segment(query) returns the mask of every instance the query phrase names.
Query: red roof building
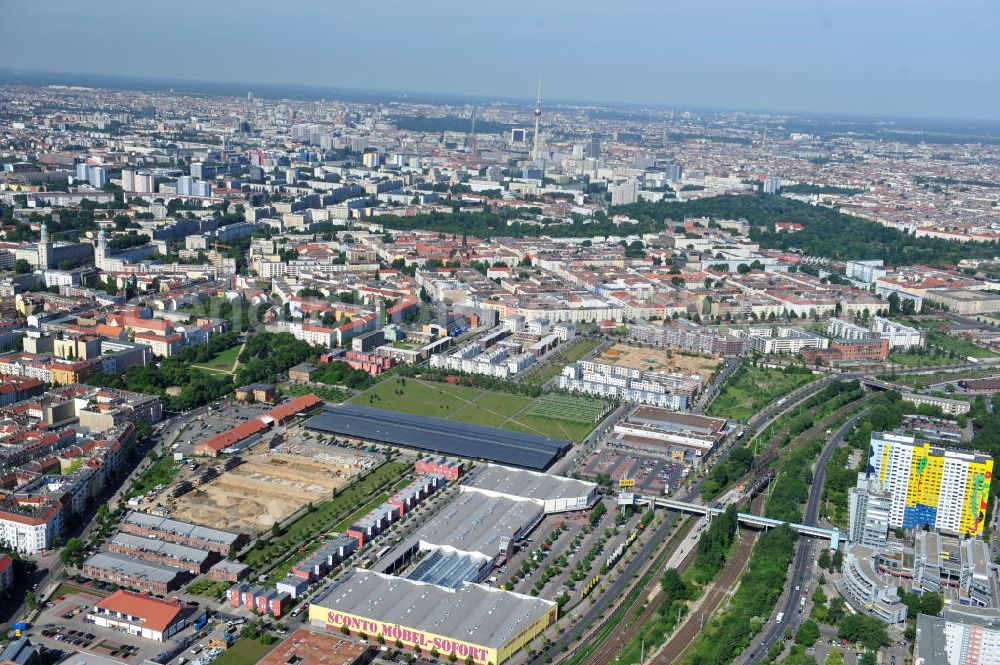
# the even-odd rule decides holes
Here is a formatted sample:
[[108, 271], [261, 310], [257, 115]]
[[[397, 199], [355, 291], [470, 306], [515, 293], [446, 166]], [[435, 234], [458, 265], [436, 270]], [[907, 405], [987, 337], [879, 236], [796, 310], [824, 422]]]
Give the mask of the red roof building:
[[118, 590], [110, 596], [98, 602], [88, 616], [96, 625], [115, 629], [133, 635], [156, 641], [163, 641], [195, 621], [205, 613], [195, 605], [183, 603], [175, 598], [161, 599], [145, 594], [140, 594], [122, 590]]
[[283, 424], [295, 416], [313, 409], [323, 404], [323, 400], [311, 393], [297, 398], [272, 409], [265, 414], [220, 433], [202, 442], [195, 447], [195, 454], [216, 457], [224, 449], [238, 444], [269, 429], [275, 424]]

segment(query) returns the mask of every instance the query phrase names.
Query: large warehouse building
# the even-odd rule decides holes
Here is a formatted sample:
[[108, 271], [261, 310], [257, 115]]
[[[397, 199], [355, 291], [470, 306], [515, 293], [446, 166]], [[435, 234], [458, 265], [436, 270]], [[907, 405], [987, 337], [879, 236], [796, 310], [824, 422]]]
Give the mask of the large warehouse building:
[[432, 583], [455, 588], [465, 582], [479, 582], [489, 575], [494, 566], [501, 565], [511, 557], [517, 542], [527, 537], [547, 514], [585, 509], [592, 505], [597, 496], [597, 486], [592, 483], [498, 465], [481, 465], [459, 487], [461, 491], [378, 563], [378, 571], [395, 573], [417, 564], [402, 575], [412, 580]]
[[413, 535], [427, 545], [421, 549], [440, 549], [450, 552], [463, 552], [491, 558], [502, 552], [509, 555], [506, 540], [513, 542], [526, 536], [543, 519], [543, 511], [536, 504], [476, 493], [462, 492], [444, 506], [439, 513], [419, 527]]
[[500, 497], [516, 501], [530, 502], [541, 507], [545, 514], [586, 509], [596, 500], [598, 487], [595, 483], [521, 469], [517, 469], [493, 464], [486, 464], [473, 473], [460, 488], [462, 492], [475, 492], [494, 497]]
[[432, 417], [412, 415], [348, 404], [327, 406], [324, 412], [308, 420], [305, 426], [309, 429], [349, 439], [400, 446], [434, 453], [475, 460], [486, 460], [528, 469], [545, 470], [571, 445], [569, 441], [475, 425]]
[[365, 633], [369, 637], [383, 636], [390, 644], [398, 640], [409, 647], [418, 646], [425, 652], [435, 648], [444, 659], [454, 653], [457, 660], [500, 665], [557, 619], [557, 606], [551, 602], [477, 584], [509, 558], [517, 542], [525, 539], [548, 514], [588, 508], [598, 496], [595, 484], [507, 466], [479, 464], [454, 495], [402, 542], [377, 560], [375, 570], [354, 570], [312, 603], [309, 616], [314, 625]]
[[340, 631], [345, 628], [355, 634], [363, 633], [371, 640], [381, 635], [389, 645], [398, 641], [409, 648], [418, 647], [424, 652], [436, 651], [444, 658], [461, 661], [471, 658], [475, 663], [500, 665], [557, 620], [558, 606], [550, 601], [476, 584], [464, 583], [454, 589], [354, 568], [341, 578], [338, 583], [315, 598], [309, 609], [309, 618], [314, 626]]

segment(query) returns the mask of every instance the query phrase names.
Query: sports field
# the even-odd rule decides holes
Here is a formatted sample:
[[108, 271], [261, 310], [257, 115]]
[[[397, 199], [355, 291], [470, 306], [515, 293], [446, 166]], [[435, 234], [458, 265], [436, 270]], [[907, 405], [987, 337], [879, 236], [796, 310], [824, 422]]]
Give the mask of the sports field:
[[354, 397], [350, 402], [358, 405], [392, 410], [403, 413], [437, 417], [474, 424], [577, 441], [581, 441], [595, 427], [597, 418], [604, 413], [605, 403], [599, 400], [552, 394], [536, 398], [508, 393], [400, 377], [384, 381]]

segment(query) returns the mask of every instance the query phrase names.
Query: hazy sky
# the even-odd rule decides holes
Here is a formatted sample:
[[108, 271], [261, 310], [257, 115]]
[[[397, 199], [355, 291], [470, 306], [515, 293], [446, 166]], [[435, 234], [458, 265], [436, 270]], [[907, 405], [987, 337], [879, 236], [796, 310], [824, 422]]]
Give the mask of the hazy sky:
[[302, 0], [294, 1], [0, 0], [0, 68], [197, 80], [310, 84], [347, 88], [533, 97], [536, 77], [542, 75], [544, 98], [746, 109], [1000, 119], [1000, 3], [996, 0], [651, 0], [462, 0]]

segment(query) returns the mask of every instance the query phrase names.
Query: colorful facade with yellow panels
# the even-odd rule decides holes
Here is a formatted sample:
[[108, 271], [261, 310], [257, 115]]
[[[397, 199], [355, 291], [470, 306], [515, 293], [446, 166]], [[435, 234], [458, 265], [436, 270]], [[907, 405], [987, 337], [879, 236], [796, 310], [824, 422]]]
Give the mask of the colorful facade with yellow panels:
[[968, 478], [965, 499], [965, 508], [962, 513], [962, 517], [960, 533], [981, 536], [985, 525], [992, 477], [993, 460], [989, 458], [980, 462], [969, 463]]
[[924, 442], [917, 442], [913, 436], [894, 433], [872, 434], [869, 455], [868, 475], [877, 477], [882, 485], [892, 496], [890, 526], [910, 529], [924, 527], [935, 528], [963, 535], [982, 536], [993, 468], [993, 458], [983, 454], [947, 449]]

